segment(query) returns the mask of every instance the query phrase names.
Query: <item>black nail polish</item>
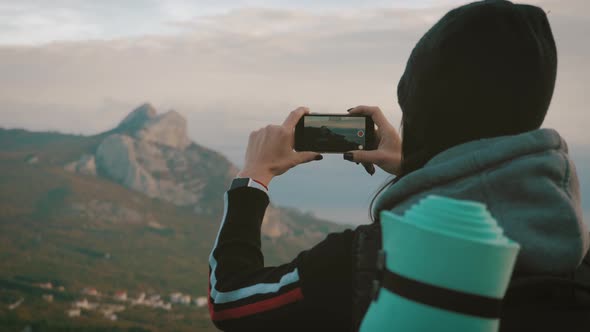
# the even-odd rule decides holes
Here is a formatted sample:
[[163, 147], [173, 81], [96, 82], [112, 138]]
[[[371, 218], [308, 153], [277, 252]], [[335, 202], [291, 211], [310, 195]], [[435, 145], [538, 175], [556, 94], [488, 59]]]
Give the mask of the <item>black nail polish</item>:
[[318, 161], [323, 159], [323, 156], [322, 155], [318, 155], [316, 156], [315, 156], [314, 160]]
[[354, 107], [349, 109], [346, 111], [349, 112], [354, 109]]
[[345, 160], [350, 161], [353, 161], [353, 156], [352, 152], [347, 152], [343, 154], [344, 161]]
[[367, 172], [368, 173], [372, 176], [375, 172], [375, 168], [373, 164], [367, 164], [363, 163], [363, 165], [365, 169]]

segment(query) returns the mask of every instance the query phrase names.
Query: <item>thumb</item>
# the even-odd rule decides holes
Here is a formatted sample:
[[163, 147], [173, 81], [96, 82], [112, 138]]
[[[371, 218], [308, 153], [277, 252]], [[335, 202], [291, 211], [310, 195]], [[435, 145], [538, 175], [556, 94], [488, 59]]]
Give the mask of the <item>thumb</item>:
[[320, 154], [315, 152], [297, 152], [296, 157], [296, 163], [299, 164], [310, 162], [316, 160], [322, 160], [323, 158], [324, 157]]
[[355, 162], [377, 164], [378, 166], [383, 158], [383, 152], [379, 150], [356, 150], [354, 151], [346, 152], [343, 159]]

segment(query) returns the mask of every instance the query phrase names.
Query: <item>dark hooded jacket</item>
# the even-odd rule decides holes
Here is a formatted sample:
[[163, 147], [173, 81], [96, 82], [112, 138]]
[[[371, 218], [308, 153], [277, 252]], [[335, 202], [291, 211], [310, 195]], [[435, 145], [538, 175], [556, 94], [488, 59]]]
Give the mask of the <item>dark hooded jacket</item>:
[[[555, 130], [540, 129], [551, 100], [556, 79], [557, 55], [555, 44], [546, 14], [538, 6], [516, 5], [508, 1], [492, 0], [472, 3], [450, 11], [425, 34], [414, 48], [398, 86], [398, 100], [403, 113], [403, 142], [404, 158], [401, 178], [383, 191], [376, 201], [373, 212], [377, 222], [357, 229], [353, 243], [355, 274], [353, 281], [353, 318], [355, 327], [366, 310], [376, 272], [376, 254], [381, 242], [379, 211], [390, 210], [401, 215], [411, 206], [429, 194], [484, 202], [509, 237], [522, 244], [514, 274], [514, 279], [536, 277], [571, 278], [579, 269], [590, 243], [587, 227], [583, 220], [577, 175], [565, 142]], [[584, 324], [590, 324], [590, 312], [587, 308], [580, 317], [587, 317]], [[511, 328], [518, 319], [511, 319], [503, 328]], [[532, 320], [523, 316], [521, 320], [530, 327]], [[590, 329], [590, 325], [579, 326]]]
[[[398, 89], [399, 100], [403, 113], [403, 175], [395, 184], [388, 187], [376, 201], [374, 215], [383, 209], [401, 214], [420, 199], [429, 194], [480, 201], [486, 204], [508, 236], [522, 245], [501, 322], [502, 331], [590, 331], [590, 299], [583, 300], [572, 281], [578, 277], [589, 282], [590, 276], [581, 271], [581, 262], [589, 246], [588, 232], [581, 213], [578, 180], [564, 141], [555, 130], [539, 129], [552, 97], [557, 63], [555, 45], [545, 13], [540, 8], [496, 0], [470, 4], [451, 11], [422, 38], [413, 51]], [[276, 266], [265, 266], [261, 247], [261, 227], [265, 210], [269, 203], [268, 190], [254, 179], [235, 179], [225, 196], [224, 214], [209, 260], [209, 311], [215, 326], [227, 331], [353, 331], [357, 329], [371, 300], [371, 291], [379, 280], [377, 256], [381, 241], [380, 221], [351, 230], [330, 234], [314, 247], [300, 253], [290, 262]], [[520, 284], [528, 285], [531, 277], [538, 281], [556, 281], [566, 287], [511, 287]]]
[[[520, 243], [521, 249], [517, 259], [513, 278], [537, 277], [553, 277], [568, 278], [576, 272], [588, 250], [590, 242], [587, 226], [583, 219], [580, 201], [579, 184], [575, 167], [568, 155], [567, 145], [555, 130], [543, 129], [517, 135], [478, 140], [456, 146], [437, 155], [422, 168], [409, 174], [383, 192], [376, 202], [375, 211], [388, 210], [401, 215], [411, 206], [428, 195], [433, 194], [460, 199], [476, 200], [485, 203], [508, 237]], [[370, 302], [371, 283], [376, 277], [376, 253], [380, 245], [380, 223], [376, 222], [356, 232], [353, 246], [355, 254], [354, 301], [356, 317], [362, 317]], [[590, 307], [585, 313], [590, 325]]]

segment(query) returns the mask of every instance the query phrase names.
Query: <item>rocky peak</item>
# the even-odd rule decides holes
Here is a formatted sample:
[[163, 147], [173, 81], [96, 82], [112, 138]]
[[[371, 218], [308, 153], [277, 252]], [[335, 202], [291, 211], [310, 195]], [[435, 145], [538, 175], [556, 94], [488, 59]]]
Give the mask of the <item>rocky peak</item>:
[[[182, 115], [173, 110], [160, 114], [149, 104], [144, 104], [131, 112], [117, 128], [106, 133], [97, 148], [92, 164], [85, 158], [67, 165], [65, 169], [81, 173], [94, 165], [98, 175], [106, 177], [129, 188], [143, 193], [150, 197], [162, 199], [179, 206], [189, 206], [203, 213], [212, 213], [220, 209], [217, 197], [222, 195], [225, 188], [235, 174], [235, 167], [223, 156], [191, 142], [187, 134], [187, 121]], [[215, 196], [215, 201], [209, 198]]]
[[187, 133], [187, 122], [185, 118], [177, 112], [172, 110], [162, 114], [158, 114], [155, 108], [150, 103], [145, 103], [134, 110], [125, 117], [114, 131], [116, 133], [123, 134], [147, 142], [166, 146], [182, 150], [189, 146], [191, 143]]
[[133, 131], [138, 129], [142, 127], [151, 119], [156, 118], [157, 111], [150, 103], [145, 103], [135, 109], [126, 116], [120, 123], [117, 128], [119, 130], [129, 130]]
[[172, 110], [152, 118], [136, 133], [135, 137], [148, 142], [159, 144], [182, 150], [191, 144], [190, 140], [187, 133], [187, 122], [185, 118], [175, 111]]
[[[182, 115], [172, 110], [159, 115], [152, 105], [146, 103], [132, 111], [120, 124], [117, 128], [106, 133], [99, 144], [94, 155], [83, 155], [78, 159], [65, 165], [65, 169], [77, 173], [105, 177], [128, 188], [154, 198], [170, 202], [178, 206], [187, 207], [200, 214], [219, 215], [223, 207], [222, 197], [227, 187], [238, 171], [234, 165], [221, 155], [190, 141], [187, 134], [187, 121]], [[295, 236], [301, 227], [296, 225], [295, 218], [283, 209], [270, 206], [267, 211], [262, 226], [262, 233], [269, 238], [274, 239]], [[82, 207], [78, 210], [84, 211], [94, 209], [113, 214], [113, 209], [106, 205], [97, 203], [96, 206]], [[131, 214], [126, 212], [111, 220], [136, 217]], [[306, 237], [312, 236], [306, 229]]]

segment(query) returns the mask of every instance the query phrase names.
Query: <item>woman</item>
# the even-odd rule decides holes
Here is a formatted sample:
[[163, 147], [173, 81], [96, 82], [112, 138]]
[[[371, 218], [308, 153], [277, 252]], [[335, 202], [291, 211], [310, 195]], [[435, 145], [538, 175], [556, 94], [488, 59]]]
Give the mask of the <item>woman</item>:
[[299, 108], [291, 113], [282, 125], [272, 125], [251, 133], [248, 144], [245, 165], [225, 196], [225, 211], [221, 227], [210, 257], [210, 315], [217, 327], [226, 330], [309, 330], [348, 331], [357, 329], [371, 299], [371, 284], [375, 276], [375, 254], [380, 245], [379, 210], [391, 210], [399, 214], [429, 193], [461, 199], [477, 200], [486, 203], [509, 237], [519, 242], [522, 248], [515, 269], [515, 276], [560, 276], [575, 272], [588, 250], [589, 238], [582, 219], [577, 178], [564, 141], [555, 131], [539, 129], [548, 110], [555, 83], [557, 63], [556, 47], [546, 15], [540, 8], [503, 1], [483, 1], [456, 8], [448, 13], [424, 35], [413, 50], [398, 86], [398, 101], [403, 113], [402, 139], [378, 107], [361, 106], [351, 109], [351, 113], [371, 116], [378, 128], [379, 144], [374, 151], [352, 151], [343, 155], [346, 160], [376, 165], [397, 177], [383, 188], [373, 207], [374, 223], [328, 236], [316, 246], [299, 254], [292, 262], [277, 267], [265, 267], [260, 249], [260, 227], [268, 200], [267, 188], [272, 179], [299, 164], [323, 158], [317, 153], [292, 151], [294, 126], [309, 109]]

